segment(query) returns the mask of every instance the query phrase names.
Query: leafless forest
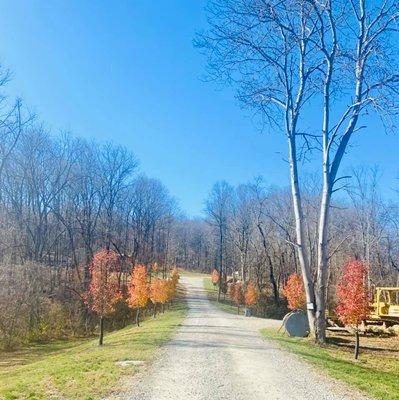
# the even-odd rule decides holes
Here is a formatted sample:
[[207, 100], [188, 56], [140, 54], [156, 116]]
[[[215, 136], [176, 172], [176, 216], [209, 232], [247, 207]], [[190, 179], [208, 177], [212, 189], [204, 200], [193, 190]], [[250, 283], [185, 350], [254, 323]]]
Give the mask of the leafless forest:
[[[328, 307], [334, 307], [335, 284], [345, 259], [352, 257], [364, 260], [370, 268], [369, 280], [371, 285], [399, 285], [399, 202], [381, 198], [379, 183], [380, 173], [377, 168], [357, 167], [349, 171], [335, 195], [338, 169], [351, 135], [361, 128], [359, 120], [372, 109], [386, 116], [396, 113], [397, 77], [390, 47], [393, 43], [385, 36], [396, 19], [395, 4], [389, 1], [379, 8], [363, 9], [361, 0], [353, 13], [340, 1], [340, 13], [348, 11], [346, 19], [327, 8], [292, 2], [302, 10], [284, 8], [278, 1], [274, 9], [261, 14], [245, 2], [211, 2], [210, 31], [199, 38], [197, 45], [211, 52], [210, 70], [223, 78], [238, 81], [240, 86], [239, 99], [256, 110], [272, 125], [285, 118], [291, 169], [291, 187], [269, 187], [266, 176], [234, 187], [223, 181], [216, 183], [204, 197], [204, 218], [188, 219], [161, 181], [146, 176], [139, 166], [139, 156], [114, 143], [97, 143], [66, 134], [50, 132], [38, 117], [30, 115], [22, 102], [5, 96], [10, 75], [6, 68], [1, 68], [0, 165], [0, 328], [4, 346], [10, 347], [31, 341], [92, 334], [96, 321], [81, 300], [89, 281], [88, 266], [95, 251], [101, 248], [114, 249], [125, 261], [125, 269], [137, 264], [150, 266], [156, 262], [164, 271], [172, 266], [208, 272], [216, 268], [225, 275], [236, 273], [245, 281], [253, 281], [263, 293], [258, 313], [267, 316], [278, 316], [286, 305], [280, 291], [289, 274], [298, 271], [320, 290], [316, 294], [324, 317], [324, 298]], [[324, 107], [321, 135], [304, 134], [298, 125], [310, 98], [319, 96]], [[298, 176], [302, 152], [314, 152], [318, 149], [321, 155], [320, 175]], [[133, 316], [122, 304], [109, 323], [115, 327], [124, 326]], [[334, 90], [349, 92], [349, 107], [339, 112], [333, 108]], [[275, 87], [263, 90], [264, 81], [253, 80], [253, 75], [262, 70], [269, 71], [262, 78], [274, 81], [291, 76]], [[261, 36], [274, 29], [282, 34], [264, 48], [256, 45]], [[352, 22], [361, 35], [349, 29]], [[312, 30], [303, 29], [304, 25], [313, 26]], [[247, 36], [242, 33], [245, 21]]]

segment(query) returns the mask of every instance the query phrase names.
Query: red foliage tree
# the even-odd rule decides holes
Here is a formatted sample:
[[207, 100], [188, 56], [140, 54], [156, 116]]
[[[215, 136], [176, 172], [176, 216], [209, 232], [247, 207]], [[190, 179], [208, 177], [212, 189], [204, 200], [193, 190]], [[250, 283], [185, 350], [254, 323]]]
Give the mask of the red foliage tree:
[[[228, 285], [227, 278], [226, 274], [222, 274], [221, 278], [220, 276], [219, 279], [219, 284], [220, 290], [219, 294], [223, 292], [224, 298], [228, 291]], [[218, 296], [218, 301], [220, 301], [219, 297]]]
[[220, 275], [219, 277], [219, 272], [215, 269], [214, 269], [211, 275], [211, 280], [215, 288], [215, 286], [219, 283]]
[[100, 317], [100, 331], [99, 344], [103, 346], [104, 328], [104, 318], [114, 312], [116, 304], [122, 297], [120, 288], [118, 284], [117, 273], [120, 268], [120, 258], [116, 252], [107, 250], [99, 250], [93, 257], [90, 267], [90, 284], [85, 297], [86, 302], [90, 309]]
[[302, 277], [298, 274], [294, 273], [289, 276], [286, 284], [283, 288], [283, 294], [287, 299], [288, 303], [288, 307], [290, 310], [303, 309], [306, 304], [306, 300], [304, 287]]
[[139, 327], [140, 317], [140, 309], [144, 308], [147, 304], [149, 299], [149, 287], [146, 267], [142, 265], [138, 265], [133, 269], [128, 289], [128, 297], [127, 302], [130, 308], [136, 309], [136, 323]]
[[358, 359], [360, 347], [359, 344], [359, 325], [369, 316], [369, 302], [367, 278], [368, 270], [363, 262], [356, 260], [349, 260], [344, 267], [343, 273], [337, 286], [338, 305], [336, 311], [339, 318], [345, 325], [349, 325], [353, 327], [355, 331], [355, 337], [356, 341], [355, 348], [355, 359]]
[[228, 285], [228, 293], [231, 300], [232, 301], [234, 302], [235, 300], [235, 296], [236, 282], [234, 281], [232, 282]]
[[245, 294], [245, 303], [246, 307], [250, 308], [258, 302], [259, 298], [259, 293], [256, 287], [253, 283], [254, 282], [249, 282], [246, 289]]
[[237, 312], [239, 315], [240, 307], [240, 306], [244, 304], [245, 300], [244, 292], [242, 283], [240, 282], [236, 282], [231, 284], [230, 289], [230, 295], [237, 306]]

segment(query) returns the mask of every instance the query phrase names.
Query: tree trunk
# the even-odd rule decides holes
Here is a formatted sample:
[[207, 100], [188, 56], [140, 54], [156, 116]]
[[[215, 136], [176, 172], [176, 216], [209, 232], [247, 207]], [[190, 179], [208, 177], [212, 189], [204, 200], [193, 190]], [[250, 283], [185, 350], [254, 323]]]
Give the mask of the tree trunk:
[[268, 253], [268, 248], [265, 234], [262, 227], [260, 223], [258, 223], [258, 229], [260, 233], [262, 238], [262, 242], [266, 255], [269, 265], [269, 279], [273, 289], [273, 294], [274, 302], [276, 306], [279, 304], [279, 295], [277, 282], [276, 282], [274, 274], [274, 270], [272, 260], [269, 254]]
[[242, 281], [245, 282], [245, 271], [244, 264], [245, 263], [241, 262], [241, 273]]
[[318, 252], [316, 294], [316, 319], [315, 323], [316, 341], [320, 344], [326, 343], [326, 318], [325, 313], [326, 309], [325, 305], [327, 296], [328, 264], [329, 260], [328, 247], [329, 215], [332, 190], [335, 178], [331, 178], [331, 171], [329, 151], [330, 145], [329, 141], [330, 111], [330, 89], [332, 73], [332, 65], [334, 54], [334, 50], [329, 58], [327, 56], [327, 73], [325, 78], [323, 94], [323, 126], [322, 130], [323, 150], [322, 171], [323, 183], [320, 207], [320, 211], [318, 231]]
[[217, 301], [220, 302], [221, 290], [221, 285], [223, 278], [223, 228], [221, 225], [219, 228], [220, 241], [220, 245], [219, 264], [220, 262], [219, 269], [219, 287]]
[[355, 336], [355, 351], [354, 356], [355, 360], [357, 360], [359, 356], [360, 351], [360, 347], [359, 332], [358, 327], [356, 327]]
[[269, 279], [273, 289], [273, 296], [274, 302], [276, 306], [279, 305], [279, 294], [278, 287], [277, 283], [275, 279], [274, 272], [273, 264], [270, 256], [268, 254], [269, 268]]
[[153, 310], [153, 318], [157, 317], [156, 316], [156, 303], [154, 303]]
[[103, 345], [104, 329], [104, 317], [102, 316], [100, 316], [100, 328], [99, 345], [101, 346]]
[[139, 328], [140, 324], [140, 308], [137, 308], [136, 313], [136, 324]]
[[307, 305], [307, 314], [311, 333], [314, 333], [315, 327], [315, 301], [314, 286], [311, 273], [308, 253], [305, 242], [304, 221], [299, 184], [298, 178], [297, 161], [295, 138], [296, 137], [291, 135], [288, 140], [289, 148], [290, 171], [291, 187], [291, 191], [294, 211], [296, 232], [296, 248], [303, 278]]
[[317, 275], [316, 298], [316, 320], [315, 325], [317, 343], [324, 344], [326, 341], [326, 322], [325, 313], [326, 309], [325, 305], [326, 301], [326, 294], [328, 271], [328, 230], [330, 201], [330, 188], [328, 174], [328, 163], [326, 162], [324, 174], [323, 190], [320, 209], [320, 215], [318, 231], [318, 260]]

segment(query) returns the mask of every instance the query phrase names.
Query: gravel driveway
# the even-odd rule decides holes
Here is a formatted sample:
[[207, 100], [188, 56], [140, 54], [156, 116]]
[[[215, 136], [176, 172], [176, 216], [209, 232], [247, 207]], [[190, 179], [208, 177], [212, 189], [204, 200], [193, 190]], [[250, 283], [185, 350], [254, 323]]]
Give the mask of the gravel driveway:
[[232, 400], [310, 400], [367, 399], [348, 388], [319, 374], [295, 356], [279, 349], [274, 342], [265, 341], [258, 332], [263, 327], [280, 327], [280, 321], [249, 318], [228, 314], [218, 309], [208, 301], [202, 286], [202, 279], [194, 277], [183, 277], [182, 282], [187, 288], [187, 292], [189, 308], [188, 317], [173, 339], [163, 349], [155, 361], [147, 368], [129, 380], [126, 393], [113, 398], [124, 400], [217, 400], [221, 399]]

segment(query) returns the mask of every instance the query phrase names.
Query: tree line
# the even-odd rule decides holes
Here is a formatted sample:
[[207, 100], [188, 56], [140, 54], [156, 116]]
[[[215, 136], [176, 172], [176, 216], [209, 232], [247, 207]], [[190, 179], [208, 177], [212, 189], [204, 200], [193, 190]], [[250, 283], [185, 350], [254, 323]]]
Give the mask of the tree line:
[[[113, 251], [122, 261], [120, 278], [126, 280], [132, 266], [142, 264], [148, 266], [157, 263], [163, 278], [178, 260], [173, 228], [181, 214], [176, 201], [160, 181], [146, 176], [139, 169], [139, 163], [134, 154], [122, 146], [78, 138], [66, 133], [54, 134], [35, 116], [30, 114], [20, 99], [14, 100], [6, 96], [6, 85], [11, 74], [4, 68], [0, 68], [0, 88], [2, 92], [0, 114], [0, 248], [0, 329], [2, 340], [10, 346], [15, 342], [22, 342], [74, 335], [91, 334], [96, 325], [96, 319], [85, 303], [84, 295], [90, 288], [92, 259], [98, 250]], [[130, 317], [128, 308], [121, 308], [115, 315], [110, 325], [115, 327], [125, 325]]]
[[[269, 187], [260, 179], [234, 187], [223, 180], [214, 185], [204, 203], [204, 218], [190, 219], [182, 215], [176, 201], [160, 181], [141, 175], [136, 157], [125, 148], [111, 143], [98, 143], [66, 135], [52, 135], [32, 117], [23, 118], [19, 101], [17, 106], [12, 108], [12, 129], [4, 133], [0, 192], [1, 250], [0, 327], [3, 337], [11, 344], [15, 341], [44, 340], [54, 337], [92, 334], [99, 321], [82, 298], [90, 287], [90, 265], [98, 249], [114, 251], [123, 261], [120, 277], [126, 285], [132, 266], [140, 264], [150, 267], [156, 262], [164, 279], [173, 265], [208, 272], [216, 268], [222, 277], [235, 275], [244, 282], [252, 281], [261, 295], [257, 314], [264, 316], [281, 316], [287, 310], [282, 290], [290, 274], [301, 271], [296, 244], [295, 216], [289, 188]], [[332, 207], [331, 222], [327, 308], [335, 309], [335, 289], [342, 266], [349, 256], [364, 260], [370, 267], [369, 279], [371, 285], [397, 285], [399, 268], [398, 236], [399, 216], [397, 203], [384, 201], [379, 192], [379, 172], [375, 169], [359, 168], [348, 172], [352, 178]], [[305, 239], [313, 280], [317, 269], [317, 229], [319, 217], [320, 182], [310, 175], [301, 185], [304, 212]], [[134, 319], [134, 313], [126, 305], [117, 304], [109, 325], [111, 329], [123, 326]]]
[[[350, 145], [354, 137], [371, 121], [381, 120], [381, 129], [395, 130], [399, 101], [398, 30], [399, 6], [395, 0], [381, 2], [330, 0], [317, 1], [293, 0], [286, 1], [210, 0], [208, 8], [209, 29], [198, 35], [195, 44], [207, 54], [210, 78], [235, 86], [240, 103], [257, 113], [266, 128], [286, 136], [290, 187], [270, 188], [259, 179], [233, 187], [224, 181], [215, 184], [205, 202], [205, 218], [190, 219], [183, 216], [173, 198], [161, 182], [140, 174], [136, 157], [124, 147], [109, 143], [98, 143], [66, 135], [52, 135], [38, 120], [27, 113], [20, 100], [12, 101], [2, 93], [11, 74], [0, 67], [0, 225], [0, 280], [0, 329], [5, 336], [27, 340], [45, 338], [48, 334], [87, 333], [93, 330], [94, 320], [81, 298], [90, 285], [90, 266], [97, 249], [112, 251], [130, 262], [123, 264], [126, 269], [138, 264], [149, 266], [156, 262], [165, 275], [172, 265], [211, 272], [216, 266], [222, 280], [229, 275], [239, 275], [242, 282], [253, 281], [259, 291], [267, 293], [263, 314], [268, 314], [267, 304], [281, 305], [281, 291], [289, 275], [294, 272], [300, 273], [304, 283], [307, 313], [311, 328], [320, 344], [325, 341], [325, 312], [335, 301], [335, 288], [341, 268], [350, 255], [367, 263], [369, 285], [397, 285], [399, 269], [397, 204], [381, 198], [378, 187], [378, 170], [356, 169], [347, 173], [341, 171], [342, 161], [350, 156]], [[316, 179], [305, 175], [301, 167], [310, 155], [318, 164]], [[120, 311], [112, 321], [116, 326], [125, 324], [130, 314]]]
[[[210, 272], [215, 268], [220, 276], [219, 296], [227, 294], [228, 288], [222, 281], [234, 278], [244, 283], [253, 282], [261, 295], [258, 312], [260, 316], [282, 316], [286, 311], [286, 303], [283, 289], [290, 275], [294, 273], [302, 274], [295, 242], [295, 218], [289, 188], [268, 187], [260, 178], [253, 182], [233, 186], [224, 181], [216, 182], [205, 201], [205, 221], [192, 221], [186, 226], [188, 242], [181, 242], [184, 264]], [[391, 200], [387, 201], [380, 195], [379, 180], [381, 175], [377, 168], [358, 167], [347, 170], [352, 179], [343, 190], [341, 196], [334, 201], [331, 212], [331, 231], [329, 243], [332, 250], [329, 257], [329, 275], [327, 281], [327, 309], [333, 313], [337, 304], [336, 289], [343, 267], [349, 259], [362, 260], [368, 267], [368, 285], [372, 288], [378, 286], [397, 286], [399, 281], [399, 224], [399, 202]], [[305, 242], [309, 255], [312, 280], [316, 278], [317, 264], [317, 228], [319, 219], [320, 183], [314, 176], [308, 176], [302, 187], [305, 216]]]
[[[295, 236], [293, 241], [306, 292], [307, 313], [312, 332], [320, 344], [326, 342], [326, 326], [325, 315], [328, 297], [328, 281], [331, 274], [331, 258], [335, 248], [331, 246], [333, 223], [334, 197], [348, 177], [341, 174], [341, 164], [348, 156], [353, 137], [366, 128], [369, 123], [379, 121], [379, 130], [395, 131], [399, 109], [398, 32], [399, 4], [394, 0], [376, 2], [364, 0], [289, 0], [285, 1], [275, 0], [254, 1], [248, 0], [210, 0], [207, 7], [208, 29], [197, 36], [195, 43], [208, 57], [208, 70], [210, 78], [234, 87], [241, 104], [257, 114], [265, 127], [274, 133], [281, 133], [286, 137], [292, 207], [295, 224]], [[316, 248], [308, 248], [307, 214], [302, 165], [310, 155], [317, 156], [318, 171], [321, 181], [318, 194], [316, 239]], [[317, 257], [316, 271], [312, 268], [313, 257], [312, 250]]]

